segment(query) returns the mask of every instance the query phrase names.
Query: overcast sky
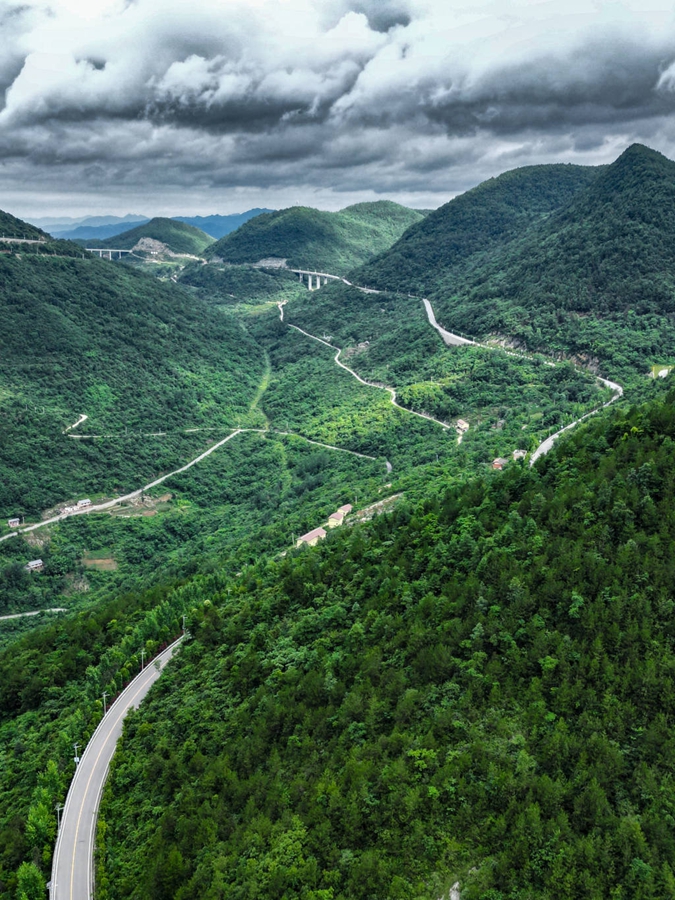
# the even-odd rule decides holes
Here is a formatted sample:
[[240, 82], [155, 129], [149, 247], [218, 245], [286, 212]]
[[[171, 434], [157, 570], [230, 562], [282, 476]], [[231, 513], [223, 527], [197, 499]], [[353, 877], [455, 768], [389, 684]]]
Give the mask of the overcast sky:
[[628, 144], [639, 140], [675, 158], [675, 4], [616, 0], [605, 2], [508, 0], [149, 0], [0, 0], [0, 207], [23, 216], [100, 213], [195, 214], [238, 212], [253, 206], [281, 207], [301, 203], [335, 210], [355, 201], [387, 197], [413, 206], [436, 206], [485, 178], [516, 166], [560, 160], [590, 164], [612, 161]]

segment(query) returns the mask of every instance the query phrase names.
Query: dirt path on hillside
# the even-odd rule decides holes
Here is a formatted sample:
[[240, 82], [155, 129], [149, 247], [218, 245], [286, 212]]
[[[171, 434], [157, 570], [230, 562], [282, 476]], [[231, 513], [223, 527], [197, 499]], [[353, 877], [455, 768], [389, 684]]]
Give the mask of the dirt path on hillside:
[[365, 380], [353, 370], [340, 361], [339, 357], [343, 351], [325, 340], [316, 336], [293, 324], [289, 324], [289, 327], [337, 352], [334, 358], [335, 363], [359, 381], [363, 385], [387, 391], [390, 396], [391, 402], [394, 406], [402, 411], [432, 422], [447, 430], [453, 429], [453, 426], [434, 418], [428, 414], [411, 410], [398, 404], [396, 390], [390, 386]]
[[[437, 322], [433, 308], [428, 299], [407, 295], [409, 299], [422, 300], [429, 323], [439, 334], [447, 346], [474, 346], [493, 351], [499, 350], [507, 355], [532, 361], [534, 357], [526, 353], [509, 350], [476, 341], [448, 331]], [[388, 391], [393, 405], [404, 411], [436, 423], [445, 429], [449, 429], [453, 427], [425, 413], [419, 413], [401, 406], [397, 402], [395, 389], [387, 385], [367, 381], [350, 368], [340, 361], [341, 349], [289, 322], [290, 327], [336, 351], [335, 363], [365, 385]], [[540, 443], [530, 458], [530, 466], [549, 451], [558, 437], [589, 417], [596, 414], [622, 397], [624, 392], [623, 386], [596, 375], [597, 380], [614, 392], [612, 398], [563, 428]], [[344, 277], [338, 278], [345, 284], [366, 293], [380, 293], [380, 291], [352, 284]], [[284, 302], [278, 304], [281, 321], [284, 321]], [[554, 367], [556, 362], [547, 360], [544, 364]], [[311, 275], [327, 273], [306, 273]], [[461, 444], [462, 435], [457, 439]], [[404, 296], [396, 292], [392, 292], [398, 296]], [[339, 277], [327, 275], [333, 278]]]
[[25, 617], [31, 617], [39, 615], [41, 613], [53, 613], [66, 612], [67, 608], [48, 608], [46, 609], [26, 612], [15, 614], [0, 616], [0, 621], [12, 620]]

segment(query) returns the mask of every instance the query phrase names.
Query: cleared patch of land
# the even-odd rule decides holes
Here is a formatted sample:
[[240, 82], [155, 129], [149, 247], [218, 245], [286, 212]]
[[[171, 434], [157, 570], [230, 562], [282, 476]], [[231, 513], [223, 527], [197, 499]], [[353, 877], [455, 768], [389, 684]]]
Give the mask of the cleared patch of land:
[[86, 568], [95, 569], [101, 571], [115, 571], [118, 565], [109, 549], [94, 551], [86, 551], [82, 559], [82, 563]]

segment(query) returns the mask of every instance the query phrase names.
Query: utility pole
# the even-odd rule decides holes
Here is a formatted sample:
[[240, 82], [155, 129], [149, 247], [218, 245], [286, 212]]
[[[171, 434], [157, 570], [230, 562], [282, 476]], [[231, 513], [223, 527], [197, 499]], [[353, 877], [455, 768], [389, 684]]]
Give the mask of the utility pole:
[[142, 648], [140, 652], [141, 654], [141, 671], [144, 667], [144, 662], [145, 650], [143, 649]]
[[64, 806], [56, 802], [55, 807], [57, 814], [57, 832], [60, 828], [60, 814], [61, 812], [64, 808]]
[[77, 766], [80, 760], [78, 753], [79, 743], [74, 743], [73, 745], [75, 752], [74, 760]]
[[186, 633], [186, 616], [184, 613], [182, 616], [182, 630], [184, 636]]
[[103, 714], [105, 718], [106, 712], [106, 699], [108, 694], [104, 691], [102, 695], [103, 701]]

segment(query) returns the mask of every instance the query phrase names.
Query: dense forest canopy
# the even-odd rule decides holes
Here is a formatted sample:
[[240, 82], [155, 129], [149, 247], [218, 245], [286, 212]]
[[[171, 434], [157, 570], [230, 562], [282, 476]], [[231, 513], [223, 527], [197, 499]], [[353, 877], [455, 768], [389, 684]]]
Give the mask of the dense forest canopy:
[[[201, 434], [170, 436], [181, 429], [218, 426], [233, 427], [248, 408], [263, 371], [262, 355], [235, 320], [173, 285], [164, 285], [127, 267], [96, 259], [27, 254], [23, 252], [0, 256], [0, 315], [4, 326], [0, 331], [0, 512], [4, 515], [35, 513], [82, 490], [100, 491], [141, 486], [138, 480], [157, 472], [157, 456], [168, 466], [185, 458]], [[84, 413], [88, 416], [85, 433], [108, 436], [100, 444], [78, 441], [62, 433]], [[167, 448], [147, 447], [147, 440], [132, 435], [168, 431]]]
[[231, 263], [255, 263], [266, 258], [285, 258], [289, 266], [328, 272], [332, 274], [343, 274], [391, 246], [409, 227], [423, 218], [421, 213], [387, 200], [350, 206], [339, 212], [327, 212], [305, 207], [294, 207], [276, 212], [257, 216], [211, 246], [207, 255]]
[[675, 897], [675, 847], [668, 822], [675, 799], [671, 775], [675, 747], [668, 722], [675, 712], [673, 605], [675, 394], [666, 400], [589, 425], [533, 470], [522, 468], [431, 497], [425, 504], [334, 535], [319, 548], [259, 566], [231, 587], [194, 603], [190, 626], [193, 638], [151, 699], [130, 722], [104, 800], [105, 836], [100, 886], [104, 898], [277, 897], [365, 898], [439, 898], [458, 879], [465, 898]]
[[425, 219], [410, 227], [392, 247], [352, 274], [356, 283], [425, 295], [438, 281], [440, 277], [478, 254], [499, 249], [520, 235], [531, 226], [565, 205], [594, 181], [601, 168], [554, 164], [519, 168], [484, 182], [428, 214]]

